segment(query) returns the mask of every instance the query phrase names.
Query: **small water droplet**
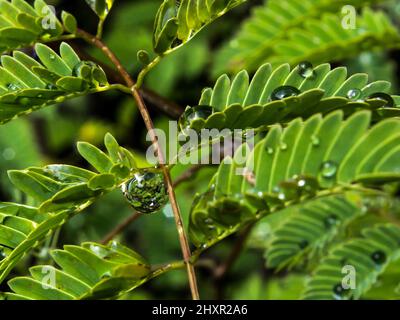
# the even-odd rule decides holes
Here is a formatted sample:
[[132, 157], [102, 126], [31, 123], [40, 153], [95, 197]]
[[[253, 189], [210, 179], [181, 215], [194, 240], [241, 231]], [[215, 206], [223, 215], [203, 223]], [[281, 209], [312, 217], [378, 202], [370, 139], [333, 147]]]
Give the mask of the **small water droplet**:
[[362, 91], [360, 89], [356, 88], [352, 89], [350, 89], [347, 93], [347, 98], [353, 101], [354, 101], [358, 100], [361, 96], [362, 95]]
[[126, 183], [123, 187], [123, 192], [128, 201], [135, 210], [144, 213], [152, 213], [161, 209], [168, 201], [168, 197], [163, 175], [161, 172], [157, 172], [149, 169], [142, 169], [135, 174], [133, 178]]
[[302, 61], [298, 66], [298, 71], [300, 76], [307, 79], [308, 78], [310, 78], [314, 76], [314, 69], [313, 65], [310, 62], [306, 61]]
[[283, 151], [286, 151], [288, 149], [288, 145], [286, 143], [282, 142], [280, 145], [280, 149]]
[[317, 136], [313, 135], [311, 138], [312, 145], [315, 147], [318, 147], [320, 144], [320, 140]]
[[281, 100], [286, 98], [296, 96], [300, 94], [301, 92], [297, 88], [290, 86], [283, 86], [276, 88], [272, 93], [270, 98], [272, 102], [273, 101]]
[[20, 89], [19, 85], [12, 83], [10, 83], [6, 85], [7, 89], [10, 91], [15, 91]]
[[30, 99], [27, 97], [22, 97], [18, 98], [18, 103], [24, 106], [29, 104], [30, 103]]
[[58, 88], [53, 84], [49, 83], [46, 85], [46, 89], [49, 90], [54, 90]]
[[2, 250], [0, 250], [0, 261], [4, 260], [7, 256], [6, 255], [4, 251]]
[[309, 242], [306, 240], [302, 240], [299, 244], [300, 249], [304, 249], [309, 246]]
[[299, 177], [295, 177], [295, 179], [297, 183], [297, 185], [300, 190], [302, 194], [314, 194], [318, 191], [320, 187], [318, 182], [316, 178], [305, 176], [297, 176]]
[[55, 58], [56, 58], [54, 54], [50, 54], [49, 56], [50, 60], [55, 60]]
[[345, 299], [349, 292], [349, 290], [344, 288], [343, 287], [341, 283], [337, 284], [333, 287], [333, 295], [334, 299], [338, 300], [342, 300]]
[[335, 162], [331, 161], [325, 161], [321, 166], [321, 173], [324, 178], [329, 178], [327, 179], [333, 178], [335, 177], [337, 172], [338, 166]]
[[43, 98], [43, 94], [39, 94], [38, 93], [37, 98]]
[[274, 149], [271, 147], [267, 147], [266, 150], [269, 155], [273, 155], [274, 153]]
[[273, 192], [277, 194], [279, 200], [284, 201], [289, 201], [298, 199], [300, 196], [300, 191], [298, 187], [297, 186], [297, 182], [293, 180], [288, 180], [290, 181], [284, 181], [282, 182], [277, 186], [273, 189]]
[[324, 224], [327, 229], [328, 229], [337, 224], [338, 220], [338, 217], [337, 216], [332, 214], [333, 215], [330, 215], [324, 219]]
[[58, 97], [54, 100], [58, 103], [61, 103], [65, 101], [66, 99], [66, 97], [64, 96], [60, 96]]
[[371, 258], [377, 265], [381, 265], [385, 263], [387, 259], [386, 255], [383, 251], [379, 250], [371, 254]]
[[390, 95], [387, 94], [382, 92], [377, 92], [379, 93], [375, 93], [368, 97], [368, 99], [373, 99], [382, 100], [386, 102], [386, 103], [383, 107], [387, 108], [391, 108], [394, 107], [395, 103], [393, 99]]

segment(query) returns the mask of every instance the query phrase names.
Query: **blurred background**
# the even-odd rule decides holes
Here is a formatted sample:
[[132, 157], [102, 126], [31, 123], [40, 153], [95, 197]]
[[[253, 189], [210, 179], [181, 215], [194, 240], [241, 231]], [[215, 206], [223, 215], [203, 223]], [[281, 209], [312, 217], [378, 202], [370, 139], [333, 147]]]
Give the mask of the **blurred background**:
[[[144, 154], [148, 145], [145, 138], [146, 130], [132, 98], [118, 92], [113, 92], [79, 98], [54, 107], [49, 107], [0, 127], [0, 201], [25, 202], [21, 194], [13, 188], [7, 177], [7, 170], [56, 163], [64, 163], [86, 167], [86, 163], [78, 156], [75, 146], [77, 141], [86, 141], [101, 147], [105, 133], [111, 132], [121, 144], [133, 151], [138, 158], [140, 166], [146, 167]], [[216, 52], [237, 32], [239, 23], [250, 15], [250, 8], [265, 2], [261, 0], [252, 0], [234, 10], [205, 30], [188, 45], [165, 59], [148, 77], [145, 87], [176, 103], [175, 114], [168, 115], [149, 103], [156, 128], [167, 128], [169, 120], [174, 119], [188, 105], [196, 105], [203, 88], [212, 84], [216, 77], [215, 70], [222, 67], [215, 61]], [[275, 274], [265, 269], [262, 253], [263, 243], [268, 236], [268, 230], [262, 223], [253, 230], [246, 249], [226, 277], [220, 280], [212, 278], [211, 271], [227, 258], [235, 241], [234, 237], [226, 240], [205, 254], [198, 271], [202, 298], [253, 299], [293, 299], [298, 297], [305, 275], [293, 273], [287, 278], [284, 273]], [[141, 67], [135, 56], [138, 50], [145, 49], [151, 52], [153, 21], [161, 0], [117, 0], [105, 26], [104, 40], [116, 53], [134, 77]], [[133, 223], [119, 239], [146, 257], [153, 265], [181, 259], [181, 254], [171, 209], [168, 205], [161, 212], [141, 218]], [[59, 247], [63, 244], [74, 244], [89, 240], [98, 241], [130, 215], [132, 211], [120, 192], [113, 192], [71, 220], [56, 236], [49, 240], [52, 247]], [[400, 50], [387, 53], [366, 52], [350, 60], [339, 62], [350, 69], [350, 73], [367, 72], [372, 80], [383, 79], [391, 81], [394, 85], [393, 91], [398, 92], [398, 78], [400, 63]], [[185, 271], [173, 271], [147, 284], [124, 297], [132, 299], [170, 298], [189, 298]], [[196, 179], [191, 179], [177, 187], [177, 196], [186, 222], [194, 194], [205, 190], [215, 168], [206, 168], [197, 174]], [[81, 28], [94, 33], [97, 25], [97, 18], [84, 1], [46, 1], [60, 10], [64, 9], [75, 15]], [[49, 257], [47, 250], [39, 250], [23, 261], [10, 277], [25, 273], [27, 264], [47, 261]], [[87, 47], [84, 42], [74, 41], [73, 45], [86, 57], [92, 56], [100, 62], [108, 63], [99, 50]], [[391, 1], [386, 8], [396, 23], [400, 22], [400, 4], [396, 1]], [[187, 167], [177, 166], [172, 173], [176, 179]]]

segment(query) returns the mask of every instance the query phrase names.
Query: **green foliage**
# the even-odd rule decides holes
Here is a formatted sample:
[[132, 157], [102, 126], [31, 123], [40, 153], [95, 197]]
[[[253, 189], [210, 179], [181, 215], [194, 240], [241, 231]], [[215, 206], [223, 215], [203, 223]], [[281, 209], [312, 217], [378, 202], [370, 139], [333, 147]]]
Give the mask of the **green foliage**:
[[114, 0], [85, 0], [91, 8], [100, 18], [104, 20], [106, 18], [112, 7], [114, 2]]
[[[332, 70], [329, 64], [323, 64], [316, 67], [312, 70], [313, 74], [307, 77], [302, 74], [302, 69], [298, 66], [291, 70], [289, 65], [285, 64], [273, 69], [270, 64], [265, 64], [259, 68], [250, 82], [248, 73], [244, 70], [238, 73], [232, 80], [226, 75], [222, 75], [216, 82], [214, 88], [207, 88], [203, 90], [199, 105], [213, 107], [214, 112], [206, 117], [197, 117], [189, 123], [190, 127], [197, 130], [204, 128], [231, 129], [240, 129], [252, 128], [286, 122], [298, 117], [308, 118], [318, 113], [325, 114], [341, 108], [347, 116], [360, 109], [373, 110], [373, 116], [375, 120], [399, 115], [400, 97], [394, 96], [395, 106], [391, 107], [383, 100], [371, 98], [372, 94], [379, 92], [389, 93], [391, 84], [386, 81], [379, 81], [368, 83], [368, 74], [356, 74], [347, 78], [347, 70], [343, 66]], [[300, 90], [300, 94], [277, 100], [272, 99], [276, 89], [283, 86], [289, 86]], [[356, 95], [352, 96], [353, 91]]]
[[[9, 286], [15, 293], [5, 293], [6, 300], [82, 300], [111, 298], [116, 297], [138, 286], [146, 281], [146, 277], [150, 272], [150, 267], [140, 255], [116, 242], [112, 242], [107, 246], [94, 243], [84, 243], [80, 246], [65, 245], [63, 250], [54, 250], [51, 254], [53, 259], [61, 269], [57, 269], [50, 265], [41, 265], [30, 268], [31, 277], [18, 277], [9, 281]], [[50, 279], [54, 274], [54, 280]]]
[[2, 53], [25, 46], [31, 45], [37, 42], [44, 42], [53, 41], [61, 38], [65, 31], [72, 34], [76, 31], [76, 19], [70, 14], [63, 11], [62, 18], [62, 22], [57, 18], [51, 8], [42, 0], [35, 0], [33, 7], [26, 0], [0, 0], [0, 52]]
[[176, 49], [190, 40], [203, 28], [231, 9], [247, 0], [184, 0], [177, 2], [174, 0], [164, 0], [158, 11], [155, 22], [153, 40], [154, 51], [159, 54], [165, 54], [172, 50]]
[[96, 92], [106, 91], [112, 88], [108, 83], [106, 76], [101, 67], [91, 62], [83, 61], [79, 58], [75, 51], [66, 43], [62, 43], [60, 47], [60, 56], [50, 48], [42, 44], [36, 44], [35, 49], [36, 53], [42, 62], [40, 63], [21, 51], [14, 51], [13, 56], [4, 55], [1, 59], [2, 67], [0, 67], [0, 123], [5, 123], [16, 117], [23, 115], [52, 104], [59, 103], [78, 96]]
[[[400, 250], [399, 246], [400, 236], [400, 228], [391, 224], [382, 224], [363, 230], [362, 237], [351, 239], [333, 248], [316, 269], [312, 278], [307, 284], [306, 290], [304, 296], [305, 299], [339, 299], [337, 300], [357, 299], [367, 292], [377, 280], [378, 276], [384, 273], [389, 264], [397, 260], [400, 256]], [[343, 276], [342, 269], [346, 266], [354, 266], [356, 272], [356, 287], [346, 290], [341, 287]]]
[[272, 0], [255, 9], [251, 18], [245, 21], [238, 34], [226, 45], [221, 49], [218, 55], [216, 69], [218, 73], [228, 70], [235, 71], [244, 68], [251, 71], [256, 70], [259, 65], [267, 61], [275, 65], [286, 63], [294, 65], [304, 60], [310, 61], [316, 64], [328, 61], [337, 61], [377, 47], [391, 48], [399, 46], [399, 34], [395, 27], [385, 13], [372, 11], [367, 8], [363, 12], [361, 16], [356, 15], [355, 28], [344, 29], [342, 23], [349, 11], [339, 11], [344, 6], [364, 7], [371, 3], [375, 3], [383, 1], [362, 1], [358, 0], [348, 1], [331, 1], [295, 0], [288, 2]]
[[[209, 191], [197, 197], [191, 212], [190, 221], [190, 231], [192, 239], [198, 246], [212, 242], [231, 233], [244, 224], [257, 219], [262, 215], [278, 211], [285, 207], [306, 201], [317, 196], [342, 193], [356, 185], [378, 186], [387, 181], [398, 181], [400, 176], [398, 166], [400, 121], [395, 118], [384, 120], [370, 128], [371, 113], [367, 111], [358, 112], [344, 121], [342, 111], [336, 111], [323, 118], [319, 113], [306, 121], [295, 119], [284, 129], [278, 125], [273, 126], [265, 138], [260, 141], [250, 153], [245, 144], [237, 150], [233, 159], [226, 158], [211, 182]], [[385, 142], [380, 144], [383, 132], [385, 136]]]
[[1, 204], [0, 211], [2, 218], [0, 227], [4, 232], [4, 238], [1, 242], [5, 247], [6, 258], [0, 262], [0, 279], [4, 279], [14, 266], [21, 259], [22, 255], [41, 243], [49, 233], [56, 230], [72, 217], [92, 204], [96, 199], [104, 194], [116, 189], [133, 174], [136, 168], [134, 157], [127, 149], [120, 147], [114, 137], [107, 133], [105, 143], [108, 153], [107, 155], [99, 149], [87, 143], [78, 143], [78, 151], [99, 173], [94, 172], [68, 165], [48, 165], [42, 168], [33, 167], [23, 170], [9, 170], [9, 177], [14, 186], [33, 199], [37, 205], [33, 207], [28, 207], [16, 204], [7, 203]]

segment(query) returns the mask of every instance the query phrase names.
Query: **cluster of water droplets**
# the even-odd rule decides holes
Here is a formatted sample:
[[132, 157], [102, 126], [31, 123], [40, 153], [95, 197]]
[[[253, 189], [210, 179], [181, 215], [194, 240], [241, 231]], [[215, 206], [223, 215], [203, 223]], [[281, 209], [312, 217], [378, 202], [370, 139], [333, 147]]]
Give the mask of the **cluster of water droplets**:
[[168, 202], [168, 195], [163, 173], [156, 169], [141, 169], [135, 173], [133, 178], [123, 184], [122, 191], [126, 198], [133, 208], [139, 212], [148, 214], [158, 211]]

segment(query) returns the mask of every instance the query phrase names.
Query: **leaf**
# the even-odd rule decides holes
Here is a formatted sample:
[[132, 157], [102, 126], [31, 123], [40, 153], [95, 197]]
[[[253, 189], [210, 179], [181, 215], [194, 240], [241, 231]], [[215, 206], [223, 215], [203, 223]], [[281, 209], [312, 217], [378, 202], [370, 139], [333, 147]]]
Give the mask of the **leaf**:
[[[37, 44], [35, 48], [37, 54], [41, 61], [40, 63], [24, 53], [19, 51], [14, 51], [13, 56], [2, 56], [1, 60], [2, 64], [0, 68], [0, 124], [5, 123], [19, 116], [24, 115], [46, 106], [55, 104], [81, 95], [109, 90], [113, 87], [108, 85], [104, 72], [100, 67], [91, 62], [81, 61], [75, 51], [66, 43], [60, 44], [60, 56], [50, 48], [42, 44]], [[89, 71], [89, 75], [83, 75], [81, 71], [83, 67]]]
[[85, 0], [86, 2], [97, 15], [103, 20], [106, 18], [112, 7], [114, 2], [114, 0]]
[[[339, 300], [358, 299], [371, 289], [371, 286], [377, 281], [377, 277], [383, 273], [391, 262], [396, 261], [400, 256], [400, 250], [399, 246], [400, 236], [400, 228], [394, 225], [384, 224], [380, 224], [370, 228], [364, 229], [362, 233], [362, 237], [351, 239], [333, 248], [316, 269], [311, 279], [307, 284], [304, 296], [305, 299], [319, 300], [320, 299], [334, 299]], [[346, 289], [342, 287], [342, 280], [344, 276], [342, 270], [347, 266], [353, 267], [356, 274], [356, 288]]]
[[[150, 267], [145, 260], [135, 252], [115, 242], [105, 245], [93, 243], [84, 243], [80, 246], [65, 245], [63, 250], [53, 250], [51, 255], [60, 268], [43, 265], [30, 268], [31, 277], [17, 277], [8, 282], [9, 286], [15, 293], [10, 297], [39, 300], [81, 300], [114, 298], [126, 292], [147, 281], [146, 277], [150, 275]], [[6, 294], [6, 298], [10, 295]]]
[[[270, 64], [265, 64], [259, 68], [250, 82], [247, 71], [240, 71], [232, 80], [226, 75], [222, 75], [216, 82], [214, 88], [205, 88], [199, 102], [200, 106], [211, 106], [213, 110], [212, 114], [203, 118], [196, 117], [195, 121], [187, 122], [184, 114], [181, 121], [187, 126], [199, 132], [202, 128], [214, 129], [246, 129], [286, 122], [298, 117], [308, 118], [318, 113], [327, 114], [333, 110], [342, 109], [347, 116], [361, 109], [372, 110], [374, 120], [379, 120], [386, 117], [391, 117], [400, 114], [398, 96], [392, 96], [395, 102], [395, 107], [389, 108], [384, 101], [369, 97], [374, 93], [380, 92], [388, 93], [391, 85], [385, 81], [379, 81], [368, 84], [368, 76], [364, 74], [356, 74], [347, 78], [347, 70], [343, 66], [332, 70], [329, 64], [323, 64], [313, 68], [313, 76], [304, 77], [300, 74], [299, 66], [290, 70], [289, 65], [285, 64], [273, 69]], [[283, 89], [287, 86], [300, 90], [300, 94], [293, 96], [289, 95], [281, 100], [272, 100], [274, 92], [277, 88]], [[356, 99], [351, 98], [352, 91], [357, 94]], [[190, 106], [185, 113], [191, 111]]]
[[[325, 196], [334, 193], [344, 194], [356, 186], [378, 187], [389, 181], [399, 181], [400, 175], [398, 157], [399, 148], [392, 149], [384, 148], [376, 141], [382, 141], [382, 132], [388, 141], [400, 145], [400, 121], [396, 118], [384, 120], [370, 127], [371, 115], [370, 111], [360, 111], [343, 121], [343, 111], [336, 111], [326, 116], [315, 115], [306, 121], [295, 119], [284, 129], [277, 125], [272, 127], [265, 138], [258, 142], [252, 151], [247, 153], [243, 162], [242, 147], [237, 150], [231, 162], [228, 158], [221, 164], [206, 193], [199, 195], [192, 206], [189, 230], [193, 241], [198, 246], [216, 241], [235, 231], [247, 223], [256, 220], [261, 216], [282, 210], [283, 208], [314, 199], [321, 193]], [[251, 174], [252, 178], [248, 180], [248, 174], [240, 174], [244, 169]], [[362, 202], [357, 195], [355, 202], [359, 207]], [[382, 161], [386, 164], [381, 166]], [[363, 165], [369, 163], [368, 167]]]
[[38, 42], [47, 41], [55, 41], [61, 37], [65, 31], [70, 34], [76, 33], [76, 20], [70, 13], [63, 12], [63, 25], [55, 15], [51, 6], [49, 6], [42, 0], [35, 0], [33, 7], [26, 0], [0, 0], [0, 53], [24, 47]]
[[176, 49], [189, 41], [206, 26], [233, 8], [247, 0], [183, 0], [178, 2], [174, 0], [164, 0], [159, 9], [155, 21], [153, 35], [153, 46], [156, 53], [160, 54], [164, 54]]
[[[266, 62], [270, 62], [274, 65], [285, 63], [296, 65], [302, 61], [307, 60], [315, 64], [341, 60], [378, 46], [384, 48], [397, 45], [399, 38], [398, 32], [383, 12], [372, 12], [366, 8], [361, 16], [357, 14], [356, 21], [357, 25], [355, 29], [344, 29], [342, 23], [344, 16], [340, 11], [346, 4], [358, 8], [366, 6], [366, 2], [361, 0], [341, 1], [332, 1], [294, 0], [288, 3], [277, 0], [273, 0], [255, 8], [251, 17], [244, 22], [236, 36], [221, 48], [217, 56], [215, 70], [216, 74], [227, 71], [237, 71], [244, 68], [250, 71], [256, 70], [258, 66]], [[378, 3], [382, 0], [372, 0], [367, 3]]]

